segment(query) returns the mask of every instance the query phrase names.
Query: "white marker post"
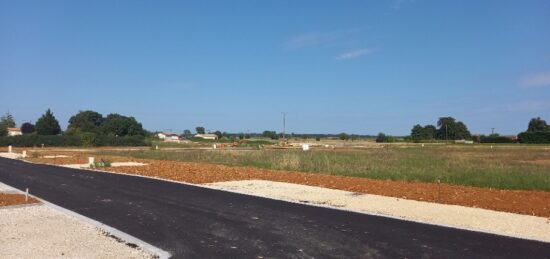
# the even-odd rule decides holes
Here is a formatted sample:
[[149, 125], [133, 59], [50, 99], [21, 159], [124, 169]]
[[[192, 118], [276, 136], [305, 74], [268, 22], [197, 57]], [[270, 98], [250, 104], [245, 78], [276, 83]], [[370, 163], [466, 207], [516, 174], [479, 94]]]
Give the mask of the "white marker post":
[[25, 199], [26, 202], [28, 202], [29, 188], [26, 188]]
[[89, 157], [88, 160], [88, 164], [91, 168], [94, 164], [94, 157]]
[[10, 144], [8, 147], [8, 153], [12, 153], [12, 147]]
[[27, 151], [25, 150], [23, 151], [22, 152], [22, 157], [25, 158], [27, 157]]

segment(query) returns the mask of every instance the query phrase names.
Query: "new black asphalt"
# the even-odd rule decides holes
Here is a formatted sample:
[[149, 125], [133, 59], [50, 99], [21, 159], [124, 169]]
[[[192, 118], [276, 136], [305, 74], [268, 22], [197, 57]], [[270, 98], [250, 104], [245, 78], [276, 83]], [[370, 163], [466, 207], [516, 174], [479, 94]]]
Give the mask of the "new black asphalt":
[[164, 181], [124, 175], [94, 172], [52, 166], [32, 164], [20, 161], [0, 158], [0, 181], [23, 190], [28, 187], [33, 195], [111, 226], [170, 252], [174, 258], [425, 258], [550, 258], [550, 244], [411, 222], [387, 218], [303, 205], [231, 193]]

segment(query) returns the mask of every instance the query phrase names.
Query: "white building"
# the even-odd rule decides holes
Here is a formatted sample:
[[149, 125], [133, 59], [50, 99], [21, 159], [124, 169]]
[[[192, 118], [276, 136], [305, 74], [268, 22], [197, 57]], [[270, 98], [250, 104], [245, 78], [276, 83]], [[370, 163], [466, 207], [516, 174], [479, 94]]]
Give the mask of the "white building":
[[197, 134], [193, 137], [200, 138], [210, 140], [217, 140], [218, 138], [219, 137], [215, 134]]
[[176, 142], [180, 141], [180, 139], [179, 135], [175, 134], [176, 133], [172, 133], [160, 132], [162, 133], [158, 133], [157, 136], [160, 139], [169, 142]]
[[11, 136], [22, 135], [21, 129], [19, 128], [8, 128], [8, 136]]

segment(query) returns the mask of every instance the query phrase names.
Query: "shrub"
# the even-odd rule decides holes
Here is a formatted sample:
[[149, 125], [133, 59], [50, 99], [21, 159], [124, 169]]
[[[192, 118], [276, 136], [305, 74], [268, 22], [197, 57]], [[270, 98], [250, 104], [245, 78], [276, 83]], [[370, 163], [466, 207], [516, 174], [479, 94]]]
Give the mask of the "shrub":
[[44, 146], [146, 146], [151, 144], [142, 136], [127, 136], [123, 137], [109, 136], [100, 136], [84, 134], [80, 134], [78, 135], [23, 135], [8, 137], [0, 137], [0, 146], [6, 146], [10, 145], [18, 147], [27, 147], [40, 146], [44, 143]]
[[488, 136], [482, 135], [477, 138], [479, 138], [478, 141], [480, 143], [515, 143], [516, 141], [510, 138], [502, 136], [496, 135], [490, 135]]
[[546, 131], [545, 132], [541, 131], [537, 132], [523, 132], [518, 135], [518, 139], [520, 143], [537, 144], [550, 144], [550, 132]]

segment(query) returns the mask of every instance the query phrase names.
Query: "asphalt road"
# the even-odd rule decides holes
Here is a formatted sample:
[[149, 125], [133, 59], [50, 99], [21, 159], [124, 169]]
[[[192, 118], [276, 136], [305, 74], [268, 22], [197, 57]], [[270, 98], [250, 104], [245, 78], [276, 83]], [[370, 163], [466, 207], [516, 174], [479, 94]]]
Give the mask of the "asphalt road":
[[30, 188], [32, 194], [48, 201], [109, 225], [172, 253], [175, 258], [384, 258], [550, 258], [550, 244], [416, 223], [387, 218], [303, 205], [225, 192], [168, 182], [138, 177], [31, 164], [20, 161], [0, 158], [0, 181], [20, 189]]

